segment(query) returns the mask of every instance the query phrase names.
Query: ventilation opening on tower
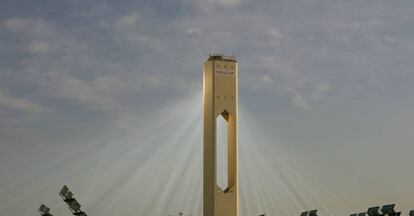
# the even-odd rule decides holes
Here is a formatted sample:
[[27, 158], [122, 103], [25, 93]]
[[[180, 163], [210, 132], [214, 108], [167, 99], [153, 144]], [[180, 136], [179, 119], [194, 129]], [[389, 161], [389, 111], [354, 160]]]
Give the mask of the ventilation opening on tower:
[[227, 120], [229, 115], [225, 110], [222, 114], [217, 117], [216, 122], [217, 126], [216, 127], [217, 131], [216, 133], [217, 139], [216, 141], [217, 151], [216, 155], [217, 159], [217, 184], [220, 188], [223, 191], [227, 191], [228, 187], [228, 124]]

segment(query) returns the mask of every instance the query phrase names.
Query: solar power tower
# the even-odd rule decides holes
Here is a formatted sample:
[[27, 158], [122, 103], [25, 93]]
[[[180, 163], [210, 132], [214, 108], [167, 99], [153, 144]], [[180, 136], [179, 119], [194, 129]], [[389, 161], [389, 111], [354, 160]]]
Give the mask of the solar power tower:
[[[204, 63], [204, 122], [203, 177], [203, 216], [239, 216], [238, 205], [238, 158], [237, 125], [238, 105], [237, 107], [238, 95], [237, 62], [234, 57], [221, 55], [210, 55], [209, 59]], [[218, 176], [217, 169], [217, 120], [222, 117], [227, 121], [227, 183], [224, 189], [219, 187], [217, 183]]]

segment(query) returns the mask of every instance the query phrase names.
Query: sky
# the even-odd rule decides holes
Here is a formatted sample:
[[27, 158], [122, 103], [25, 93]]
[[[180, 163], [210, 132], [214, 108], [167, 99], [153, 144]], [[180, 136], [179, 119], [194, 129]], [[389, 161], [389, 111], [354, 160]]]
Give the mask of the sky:
[[414, 137], [414, 2], [410, 0], [391, 1], [387, 0], [170, 0], [69, 0], [0, 0], [0, 215], [35, 215], [40, 204], [46, 204], [54, 215], [71, 215], [57, 193], [63, 185], [68, 185], [88, 215], [176, 215], [180, 211], [187, 215], [202, 215], [202, 65], [211, 53], [222, 53], [235, 56], [239, 65], [239, 115], [240, 215], [245, 216], [266, 213], [270, 215], [298, 215], [304, 210], [317, 209], [320, 215], [345, 215], [365, 211], [369, 207], [392, 203], [405, 214], [414, 207], [413, 141]]

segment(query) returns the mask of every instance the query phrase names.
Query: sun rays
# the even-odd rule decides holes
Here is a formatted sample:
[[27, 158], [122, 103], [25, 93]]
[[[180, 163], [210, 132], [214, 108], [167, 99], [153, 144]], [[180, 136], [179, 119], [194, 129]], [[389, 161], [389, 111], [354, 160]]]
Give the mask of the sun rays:
[[[147, 124], [131, 128], [128, 133], [115, 137], [97, 140], [70, 151], [68, 155], [53, 163], [33, 180], [40, 182], [49, 178], [55, 178], [56, 185], [67, 184], [78, 194], [80, 202], [84, 205], [83, 209], [90, 215], [172, 215], [182, 212], [186, 215], [202, 215], [202, 99], [201, 92], [197, 92], [174, 104], [152, 111]], [[263, 213], [289, 215], [296, 215], [302, 210], [317, 206], [322, 212], [331, 213], [318, 197], [319, 193], [301, 173], [301, 168], [280, 145], [280, 140], [272, 140], [264, 136], [254, 120], [254, 115], [240, 106], [239, 113], [239, 149], [240, 179], [240, 216], [257, 215]], [[47, 203], [57, 215], [68, 210], [63, 207], [53, 208], [54, 203]], [[28, 182], [19, 182], [17, 186], [27, 187]], [[48, 185], [42, 185], [39, 190], [50, 189]]]

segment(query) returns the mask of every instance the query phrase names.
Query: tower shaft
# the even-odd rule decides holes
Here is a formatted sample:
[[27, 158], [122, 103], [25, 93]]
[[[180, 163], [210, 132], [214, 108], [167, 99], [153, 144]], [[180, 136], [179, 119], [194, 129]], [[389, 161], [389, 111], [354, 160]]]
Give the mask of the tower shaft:
[[[203, 216], [238, 216], [238, 159], [237, 122], [238, 109], [237, 105], [238, 97], [237, 61], [232, 57], [228, 57], [220, 55], [212, 55], [204, 64], [204, 121], [203, 178]], [[227, 136], [227, 147], [228, 151], [227, 160], [227, 167], [228, 176], [227, 188], [220, 188], [217, 183], [217, 125], [216, 120], [221, 116], [226, 120], [228, 125]]]

